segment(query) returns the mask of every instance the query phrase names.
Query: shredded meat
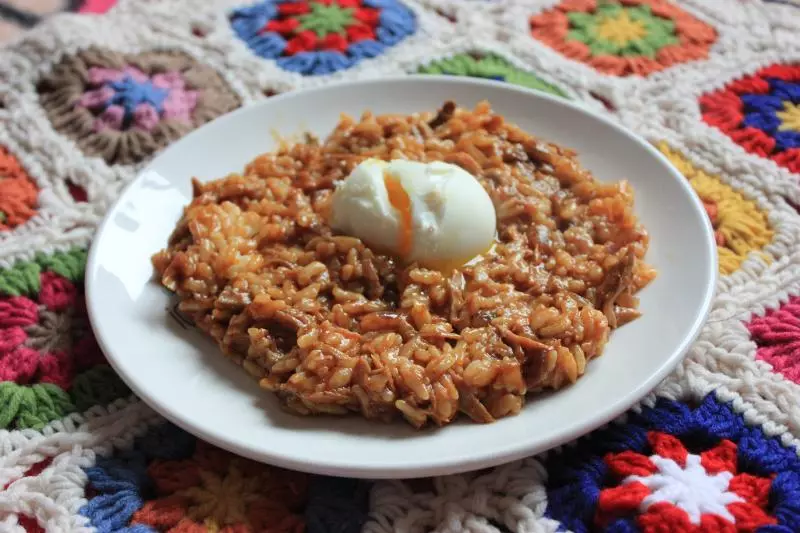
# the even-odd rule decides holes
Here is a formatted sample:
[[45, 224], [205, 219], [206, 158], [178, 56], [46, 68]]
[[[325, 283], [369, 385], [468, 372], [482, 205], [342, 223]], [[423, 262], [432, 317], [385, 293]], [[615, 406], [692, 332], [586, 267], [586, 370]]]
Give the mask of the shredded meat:
[[[327, 139], [283, 144], [274, 152], [260, 155], [241, 172], [209, 183], [192, 182], [193, 196], [166, 247], [151, 259], [163, 285], [178, 296], [178, 311], [217, 342], [223, 354], [257, 379], [262, 388], [276, 394], [287, 410], [301, 415], [358, 413], [370, 419], [387, 420], [399, 415], [415, 427], [449, 424], [461, 413], [482, 424], [519, 412], [527, 398], [540, 391], [559, 389], [578, 380], [591, 360], [601, 355], [613, 329], [638, 317], [636, 293], [656, 275], [644, 261], [649, 239], [633, 212], [633, 195], [625, 183], [601, 183], [579, 165], [574, 152], [530, 135], [482, 103], [469, 111], [447, 101], [438, 111], [401, 115], [343, 117]], [[374, 250], [354, 236], [335, 234], [327, 223], [334, 187], [366, 158], [452, 162], [474, 175], [494, 203], [498, 230], [493, 248], [461, 267], [444, 273]]]
[[600, 303], [600, 307], [608, 320], [609, 325], [613, 328], [617, 327], [617, 316], [615, 307], [615, 303], [621, 294], [630, 288], [633, 280], [633, 271], [636, 257], [632, 249], [627, 249], [618, 263], [609, 270], [606, 278], [603, 284], [598, 291], [598, 298]]
[[448, 122], [453, 115], [456, 109], [456, 104], [451, 101], [445, 102], [436, 115], [428, 124], [430, 128], [434, 129]]

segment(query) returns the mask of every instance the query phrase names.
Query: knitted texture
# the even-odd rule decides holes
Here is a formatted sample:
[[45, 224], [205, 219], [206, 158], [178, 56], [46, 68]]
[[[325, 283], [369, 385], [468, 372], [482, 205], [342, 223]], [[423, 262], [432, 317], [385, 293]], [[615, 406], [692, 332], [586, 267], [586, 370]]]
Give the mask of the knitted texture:
[[364, 59], [377, 57], [387, 48], [396, 45], [416, 30], [414, 13], [397, 0], [340, 0], [324, 2], [314, 1], [287, 1], [267, 0], [262, 2], [235, 10], [231, 15], [231, 25], [237, 36], [247, 43], [253, 52], [266, 59], [275, 59], [278, 66], [288, 71], [309, 75], [322, 75], [350, 68]]
[[301, 512], [307, 503], [308, 475], [280, 470], [239, 458], [209, 445], [168, 424], [152, 428], [133, 443], [133, 448], [110, 458], [100, 458], [93, 466], [86, 468], [87, 490], [91, 495], [78, 512], [100, 531], [116, 531], [125, 527], [129, 531], [150, 531], [154, 528], [175, 531], [258, 531], [268, 533], [293, 533], [305, 529]]
[[[104, 15], [52, 17], [0, 52], [0, 531], [375, 533], [728, 532], [792, 533], [800, 530], [800, 266], [800, 165], [800, 11], [793, 1], [719, 0], [122, 0]], [[370, 482], [289, 472], [236, 457], [172, 426], [133, 396], [105, 360], [88, 326], [83, 283], [87, 247], [104, 213], [139, 169], [168, 144], [219, 115], [276, 94], [346, 80], [414, 73], [476, 77], [525, 87], [567, 99], [619, 122], [648, 140], [677, 167], [701, 198], [715, 231], [721, 275], [709, 321], [679, 367], [637, 406], [605, 427], [556, 450], [488, 470], [432, 479]], [[108, 2], [95, 1], [75, 9], [106, 9]]]
[[800, 66], [775, 64], [730, 82], [724, 88], [702, 96], [700, 102], [704, 121], [718, 128], [749, 152], [768, 158], [794, 172], [800, 172]]
[[530, 19], [532, 36], [547, 44], [570, 58], [585, 62], [602, 72], [619, 76], [625, 76], [635, 74], [644, 76], [681, 62], [705, 58], [716, 37], [715, 30], [670, 2], [657, 0], [616, 1], [612, 0], [566, 0], [560, 4]]
[[4, 43], [18, 36], [27, 29], [32, 27], [49, 17], [64, 12], [97, 13], [103, 13], [107, 11], [115, 4], [117, 0], [66, 0], [62, 1], [42, 0], [7, 0], [2, 2], [2, 8], [0, 8], [0, 43]]
[[124, 55], [101, 49], [91, 49], [65, 58], [53, 67], [53, 72], [39, 82], [37, 89], [42, 107], [55, 128], [74, 140], [87, 155], [102, 157], [108, 164], [136, 164], [189, 130], [239, 106], [239, 99], [215, 71], [178, 52], [152, 52], [134, 55]]
[[20, 165], [16, 158], [3, 147], [0, 147], [0, 176], [4, 177], [0, 183], [0, 231], [12, 229], [30, 219], [36, 212], [38, 189], [35, 184]]
[[634, 413], [624, 422], [599, 431], [572, 448], [551, 454], [548, 460], [548, 514], [573, 531], [635, 531], [716, 532], [742, 530], [752, 531], [769, 525], [772, 531], [798, 531], [800, 525], [800, 460], [795, 452], [782, 446], [778, 440], [766, 437], [759, 429], [747, 427], [742, 418], [711, 393], [696, 407], [681, 402], [661, 399], [653, 406]]
[[532, 73], [516, 67], [501, 56], [494, 54], [484, 54], [477, 51], [470, 54], [458, 54], [449, 58], [434, 61], [419, 68], [419, 72], [425, 74], [440, 74], [481, 78], [507, 82], [524, 87], [550, 93], [557, 96], [566, 96], [563, 90], [556, 85], [551, 83]]

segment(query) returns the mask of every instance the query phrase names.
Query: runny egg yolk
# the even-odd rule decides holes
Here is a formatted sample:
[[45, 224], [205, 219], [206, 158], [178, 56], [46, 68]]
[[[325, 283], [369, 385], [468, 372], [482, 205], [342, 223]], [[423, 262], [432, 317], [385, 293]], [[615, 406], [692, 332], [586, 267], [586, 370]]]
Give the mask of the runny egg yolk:
[[390, 204], [399, 214], [398, 251], [402, 257], [407, 257], [411, 254], [413, 243], [413, 225], [411, 200], [407, 192], [403, 187], [398, 178], [387, 172], [384, 172], [384, 183]]
[[458, 166], [440, 162], [426, 163], [403, 160], [384, 161], [368, 158], [357, 166], [348, 177], [338, 184], [332, 198], [330, 224], [335, 231], [359, 238], [369, 246], [384, 253], [389, 253], [406, 262], [415, 262], [425, 267], [445, 271], [460, 267], [490, 250], [494, 242], [496, 231], [496, 216], [492, 200], [476, 178]]

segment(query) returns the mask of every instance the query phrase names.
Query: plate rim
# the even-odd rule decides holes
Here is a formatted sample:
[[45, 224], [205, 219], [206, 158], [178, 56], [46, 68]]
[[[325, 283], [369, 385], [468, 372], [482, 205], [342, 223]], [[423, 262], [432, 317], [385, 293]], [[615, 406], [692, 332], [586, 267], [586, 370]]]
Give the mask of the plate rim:
[[193, 137], [212, 124], [235, 119], [238, 115], [253, 112], [260, 107], [277, 105], [283, 100], [316, 93], [323, 93], [333, 88], [401, 83], [405, 84], [428, 83], [483, 86], [490, 89], [520, 93], [527, 96], [546, 100], [549, 104], [569, 108], [586, 115], [613, 129], [660, 161], [684, 191], [695, 211], [703, 213], [702, 201], [685, 178], [666, 157], [646, 140], [620, 124], [577, 101], [567, 100], [542, 91], [483, 79], [434, 75], [413, 74], [332, 82], [324, 85], [295, 89], [263, 100], [251, 102], [202, 125], [168, 146], [137, 171], [135, 177], [123, 187], [98, 226], [89, 249], [85, 272], [85, 301], [90, 324], [96, 339], [109, 364], [137, 398], [172, 423], [201, 439], [235, 454], [270, 465], [314, 474], [373, 479], [406, 479], [411, 477], [449, 475], [500, 465], [545, 452], [575, 440], [605, 425], [638, 403], [678, 366], [700, 334], [712, 309], [718, 286], [718, 257], [711, 224], [707, 217], [701, 217], [706, 252], [709, 258], [704, 274], [707, 282], [700, 306], [692, 325], [672, 353], [651, 376], [613, 402], [598, 410], [590, 422], [573, 422], [551, 438], [534, 442], [524, 441], [505, 447], [498, 453], [486, 454], [465, 460], [429, 456], [417, 460], [414, 467], [395, 466], [377, 469], [372, 467], [335, 464], [318, 458], [312, 461], [291, 458], [267, 450], [238, 445], [220, 433], [214, 433], [185, 420], [168, 405], [144, 392], [135, 378], [128, 374], [115, 359], [112, 348], [100, 329], [95, 289], [99, 243], [109, 223], [122, 206], [126, 196], [166, 154], [192, 142]]

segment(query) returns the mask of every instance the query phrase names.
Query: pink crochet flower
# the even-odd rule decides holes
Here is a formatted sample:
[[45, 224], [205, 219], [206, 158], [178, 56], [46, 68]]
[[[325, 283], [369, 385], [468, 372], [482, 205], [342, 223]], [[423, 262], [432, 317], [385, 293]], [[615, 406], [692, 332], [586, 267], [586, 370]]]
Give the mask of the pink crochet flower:
[[52, 272], [45, 272], [40, 276], [41, 286], [39, 297], [39, 303], [44, 305], [49, 309], [53, 311], [62, 312], [73, 306], [76, 302], [77, 290], [75, 286], [68, 280]]
[[188, 90], [183, 75], [176, 70], [149, 76], [136, 67], [128, 66], [121, 69], [93, 67], [88, 70], [87, 80], [90, 88], [79, 98], [77, 105], [91, 110], [95, 116], [93, 131], [98, 132], [108, 128], [118, 131], [134, 128], [150, 132], [163, 120], [172, 120], [186, 124], [191, 124], [192, 114], [198, 102], [198, 91]]
[[[98, 361], [96, 345], [88, 330], [83, 299], [79, 296], [77, 288], [68, 280], [52, 272], [45, 272], [40, 277], [41, 287], [37, 303], [23, 296], [0, 299], [0, 381], [13, 381], [19, 384], [52, 383], [66, 390], [70, 386], [77, 362], [79, 367], [95, 365]], [[75, 337], [81, 337], [76, 344]], [[80, 357], [73, 356], [80, 352]]]
[[39, 316], [37, 304], [26, 297], [19, 296], [0, 300], [0, 381], [7, 381], [24, 382], [35, 373], [38, 365], [38, 352], [23, 345], [29, 339], [25, 328], [37, 324]]
[[800, 383], [800, 296], [795, 296], [777, 310], [770, 310], [762, 317], [755, 317], [748, 326], [753, 339], [758, 346], [756, 357], [772, 365], [773, 369], [796, 383]]

